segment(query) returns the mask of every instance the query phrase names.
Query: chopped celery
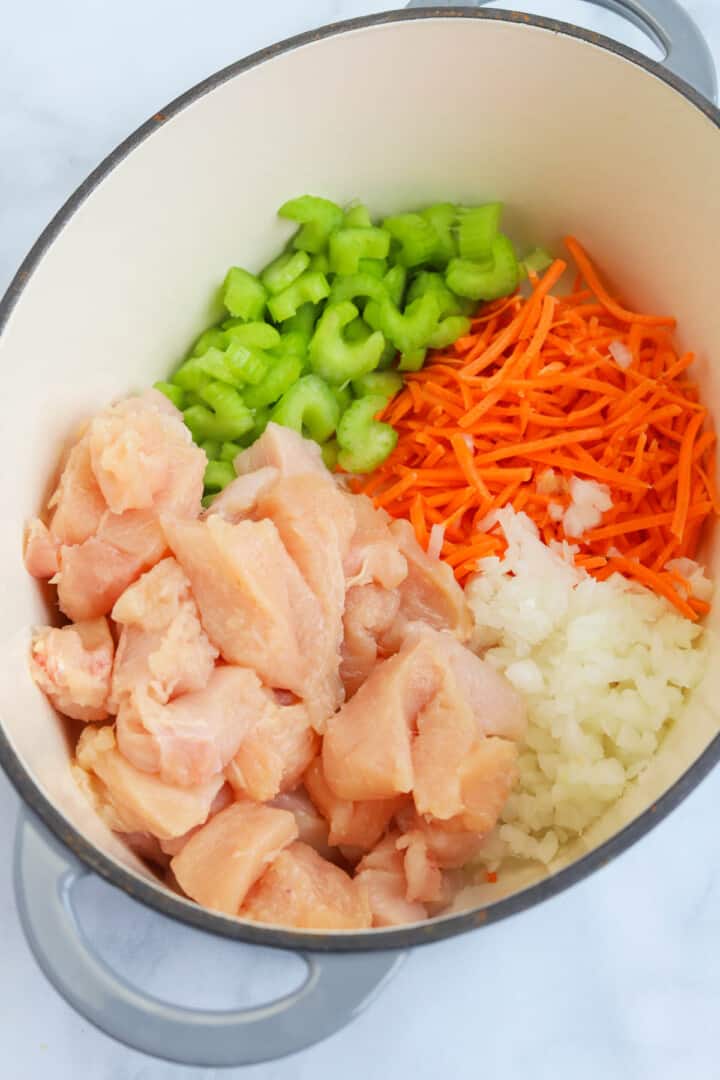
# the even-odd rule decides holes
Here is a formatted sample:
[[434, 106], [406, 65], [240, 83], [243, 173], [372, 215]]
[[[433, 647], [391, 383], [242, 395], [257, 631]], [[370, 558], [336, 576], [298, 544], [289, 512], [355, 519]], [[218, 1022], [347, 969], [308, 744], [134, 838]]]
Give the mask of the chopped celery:
[[243, 449], [242, 445], [234, 442], [226, 441], [221, 444], [217, 458], [222, 461], [233, 462], [235, 458]]
[[385, 230], [372, 226], [364, 227], [341, 228], [330, 237], [330, 264], [333, 271], [340, 274], [353, 274], [357, 272], [360, 259], [383, 259], [387, 257], [390, 245], [390, 235]]
[[406, 267], [414, 267], [430, 261], [438, 245], [438, 235], [432, 223], [420, 214], [414, 213], [406, 213], [387, 218], [383, 221], [383, 227], [399, 244], [397, 263]]
[[338, 404], [341, 413], [345, 411], [353, 401], [353, 395], [349, 385], [344, 385], [342, 386], [332, 386], [331, 389]]
[[324, 299], [329, 295], [330, 289], [327, 279], [323, 273], [308, 270], [303, 273], [287, 288], [271, 298], [268, 302], [268, 308], [274, 320], [278, 322], [283, 322], [294, 316], [302, 305], [308, 302], [314, 304]]
[[440, 322], [428, 341], [428, 347], [436, 349], [446, 348], [451, 345], [458, 339], [469, 332], [471, 325], [471, 319], [462, 315], [450, 315], [440, 321]]
[[371, 329], [362, 317], [358, 317], [348, 324], [344, 331], [344, 337], [347, 342], [365, 342], [372, 332]]
[[319, 252], [312, 255], [309, 264], [308, 269], [328, 275], [330, 269], [329, 258], [325, 252]]
[[306, 434], [317, 442], [322, 443], [334, 433], [340, 414], [340, 410], [337, 400], [328, 384], [315, 375], [310, 374], [302, 377], [287, 390], [272, 412], [272, 418], [276, 423], [292, 428], [302, 434]]
[[227, 360], [226, 354], [215, 347], [210, 347], [203, 355], [195, 357], [186, 362], [186, 367], [192, 365], [213, 379], [217, 379], [229, 383], [234, 382], [234, 374]]
[[168, 382], [159, 381], [153, 384], [155, 389], [162, 393], [174, 404], [177, 409], [181, 410], [185, 407], [186, 397], [185, 393], [181, 387]]
[[276, 295], [291, 285], [308, 267], [310, 263], [310, 257], [305, 251], [296, 251], [283, 253], [266, 267], [260, 275], [260, 280], [271, 295]]
[[415, 348], [406, 350], [401, 353], [398, 365], [399, 371], [418, 371], [423, 367], [427, 352], [427, 347], [417, 347]]
[[503, 204], [499, 202], [492, 202], [481, 206], [470, 208], [461, 208], [459, 213], [458, 243], [460, 256], [465, 259], [480, 261], [492, 259], [492, 246], [499, 233], [503, 208]]
[[267, 294], [265, 288], [260, 280], [248, 271], [238, 267], [232, 267], [228, 272], [224, 281], [222, 297], [225, 306], [231, 316], [239, 317], [247, 321], [258, 320], [262, 318], [265, 308]]
[[353, 227], [368, 227], [372, 226], [372, 222], [369, 211], [365, 205], [361, 204], [356, 204], [351, 206], [345, 211], [343, 223], [344, 227], [352, 228]]
[[387, 271], [387, 261], [383, 259], [360, 258], [358, 265], [358, 273], [369, 274], [380, 280], [383, 278]]
[[297, 356], [289, 353], [271, 358], [271, 364], [265, 376], [257, 385], [248, 387], [243, 394], [245, 404], [251, 409], [256, 409], [273, 403], [278, 400], [301, 375], [303, 367], [302, 360]]
[[209, 460], [213, 460], [219, 457], [221, 443], [218, 440], [208, 439], [201, 443], [201, 448], [205, 453], [208, 459]]
[[383, 397], [389, 400], [403, 387], [403, 379], [401, 375], [393, 371], [378, 372], [374, 371], [352, 381], [352, 390], [357, 397], [363, 397], [371, 395]]
[[384, 276], [383, 281], [387, 294], [393, 303], [399, 307], [402, 303], [405, 291], [407, 280], [407, 270], [399, 264], [386, 271], [388, 272]]
[[421, 271], [414, 278], [407, 292], [407, 301], [411, 302], [428, 293], [432, 293], [437, 298], [439, 309], [439, 317], [443, 319], [450, 315], [460, 315], [463, 311], [463, 301], [450, 290], [441, 274], [437, 272]]
[[293, 247], [313, 254], [321, 251], [325, 248], [330, 234], [342, 224], [344, 216], [342, 209], [336, 204], [327, 199], [310, 195], [304, 195], [284, 203], [278, 211], [279, 216], [297, 222], [302, 226], [293, 239]]
[[205, 471], [204, 483], [207, 490], [212, 491], [220, 491], [235, 478], [235, 472], [231, 463], [223, 461], [209, 461]]
[[430, 261], [434, 265], [444, 269], [447, 264], [457, 253], [453, 230], [457, 216], [457, 207], [450, 203], [438, 203], [430, 206], [421, 211], [421, 216], [434, 227], [436, 235], [436, 243]]
[[484, 264], [458, 258], [451, 260], [447, 270], [446, 280], [450, 288], [459, 295], [468, 297], [474, 300], [492, 300], [511, 294], [518, 284], [518, 265], [512, 244], [507, 237], [501, 234], [494, 241], [492, 247], [492, 264], [488, 266]]
[[373, 328], [382, 332], [387, 339], [401, 352], [407, 353], [425, 346], [438, 325], [439, 307], [436, 297], [430, 292], [413, 301], [401, 312], [388, 297], [380, 301], [369, 301], [365, 309], [364, 317]]
[[321, 446], [321, 452], [323, 461], [327, 469], [331, 471], [334, 469], [337, 463], [339, 447], [336, 439], [330, 439]]
[[380, 332], [373, 333], [364, 341], [352, 343], [345, 340], [343, 330], [359, 316], [358, 308], [348, 300], [327, 305], [316, 327], [309, 349], [310, 364], [313, 372], [331, 383], [340, 384], [374, 369], [377, 365], [386, 341]]
[[387, 293], [382, 281], [378, 280], [373, 274], [358, 272], [349, 275], [338, 275], [335, 279], [331, 289], [329, 302], [334, 303], [346, 300], [353, 300], [357, 297], [365, 297], [380, 299]]
[[184, 420], [191, 432], [195, 441], [199, 444], [208, 439], [215, 439], [221, 441], [233, 441], [253, 428], [253, 416], [248, 408], [242, 412], [238, 410], [234, 415], [222, 417], [215, 415], [208, 407], [201, 405], [194, 405], [184, 410], [183, 414]]
[[210, 380], [210, 376], [196, 363], [198, 358], [194, 358], [183, 363], [171, 377], [171, 382], [186, 391], [197, 391]]
[[342, 468], [349, 472], [360, 473], [370, 472], [380, 464], [393, 450], [397, 442], [397, 432], [388, 424], [375, 420], [376, 414], [383, 410], [387, 402], [385, 397], [370, 395], [356, 400], [346, 411], [341, 418], [337, 429], [337, 439], [340, 449], [338, 461]]
[[243, 344], [239, 341], [232, 341], [225, 353], [225, 362], [232, 374], [234, 382], [239, 385], [257, 385], [264, 377], [268, 370], [270, 362], [266, 353], [259, 349]]
[[196, 341], [191, 352], [191, 356], [199, 356], [205, 354], [212, 346], [222, 351], [226, 347], [227, 339], [224, 330], [216, 327], [212, 327], [203, 332]]
[[264, 322], [238, 322], [235, 325], [228, 327], [226, 331], [227, 342], [224, 348], [232, 342], [236, 342], [247, 347], [252, 347], [260, 349], [267, 349], [275, 347], [280, 341], [279, 331], [268, 323]]
[[537, 247], [522, 259], [521, 266], [526, 272], [542, 273], [552, 265], [553, 261], [553, 256], [548, 253], [544, 248]]
[[212, 381], [204, 386], [199, 392], [202, 398], [214, 411], [221, 418], [230, 418], [247, 414], [248, 410], [240, 394], [233, 387], [218, 381]]

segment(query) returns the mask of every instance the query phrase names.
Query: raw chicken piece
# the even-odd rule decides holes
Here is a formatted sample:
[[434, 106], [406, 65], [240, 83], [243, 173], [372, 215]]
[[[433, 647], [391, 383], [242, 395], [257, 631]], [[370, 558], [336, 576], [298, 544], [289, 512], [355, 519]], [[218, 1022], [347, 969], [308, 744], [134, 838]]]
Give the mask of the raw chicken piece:
[[100, 618], [58, 628], [43, 627], [33, 638], [30, 666], [33, 678], [59, 711], [72, 718], [86, 722], [104, 720], [108, 717], [107, 705], [113, 661], [114, 644], [106, 618]]
[[437, 903], [444, 898], [444, 886], [443, 875], [428, 849], [428, 844], [421, 832], [417, 831], [397, 838], [396, 846], [403, 854], [403, 869], [406, 881], [406, 899], [411, 902]]
[[179, 411], [167, 407], [170, 403], [155, 392], [141, 397], [129, 398], [98, 414], [90, 423], [87, 434], [92, 470], [107, 505], [113, 513], [120, 514], [127, 510], [150, 509], [183, 517], [197, 515], [196, 506], [202, 495], [206, 459], [203, 451], [196, 447]]
[[[452, 569], [439, 559], [428, 556], [419, 545], [410, 522], [403, 519], [395, 519], [390, 526], [390, 532], [407, 561], [408, 574], [400, 586], [401, 603], [399, 619], [407, 621], [420, 620], [434, 628], [451, 630], [460, 641], [468, 641], [472, 627], [472, 618], [462, 589], [455, 579]], [[400, 625], [397, 632], [403, 633]]]
[[405, 637], [406, 642], [425, 639], [444, 661], [454, 677], [459, 695], [466, 700], [474, 715], [478, 732], [485, 735], [495, 735], [519, 741], [525, 737], [527, 718], [525, 702], [506, 677], [463, 645], [449, 632], [438, 632], [420, 623], [409, 624]]
[[278, 856], [250, 891], [240, 912], [240, 916], [253, 921], [305, 929], [332, 930], [350, 930], [371, 927], [371, 916], [366, 889], [341, 869], [324, 859], [311, 847], [297, 841]]
[[307, 710], [302, 703], [282, 706], [270, 700], [266, 708], [257, 711], [236, 753], [226, 769], [226, 776], [237, 794], [264, 803], [282, 792], [291, 790], [298, 785], [307, 767], [318, 752], [320, 739], [311, 726]]
[[136, 770], [118, 750], [113, 728], [88, 726], [81, 735], [76, 750], [75, 777], [109, 827], [124, 833], [149, 832], [162, 841], [180, 836], [206, 820], [214, 799], [225, 781], [221, 773], [205, 783], [192, 788], [166, 784], [156, 776]]
[[273, 486], [280, 476], [279, 470], [271, 466], [267, 466], [252, 472], [238, 476], [226, 486], [224, 490], [214, 498], [210, 506], [201, 516], [206, 517], [218, 514], [230, 523], [235, 523], [250, 515], [254, 509], [259, 498]]
[[77, 621], [97, 618], [109, 612], [117, 598], [144, 568], [134, 557], [94, 537], [90, 538], [75, 547], [64, 546], [60, 548], [57, 581], [59, 607], [69, 619]]
[[448, 823], [427, 821], [417, 813], [410, 802], [406, 807], [400, 810], [397, 815], [398, 826], [406, 838], [418, 833], [424, 840], [428, 854], [434, 863], [442, 869], [457, 869], [463, 867], [479, 853], [483, 846], [485, 837], [474, 832], [449, 830]]
[[170, 856], [163, 849], [160, 842], [151, 834], [147, 832], [122, 833], [123, 838], [132, 851], [142, 859], [153, 864], [163, 870], [168, 869], [170, 862]]
[[407, 899], [407, 883], [404, 866], [404, 854], [397, 849], [398, 833], [391, 833], [384, 838], [373, 851], [364, 856], [358, 867], [355, 880], [367, 888], [372, 918], [372, 925], [376, 927], [396, 926], [421, 921], [427, 918], [428, 911], [422, 902]]
[[360, 853], [369, 851], [382, 836], [402, 801], [397, 798], [354, 802], [340, 799], [332, 792], [325, 778], [321, 761], [318, 756], [312, 763], [305, 773], [304, 784], [314, 804], [329, 824], [329, 844], [353, 847]]
[[201, 522], [166, 521], [166, 532], [170, 546], [190, 580], [204, 628], [225, 659], [255, 669], [268, 686], [291, 690], [305, 700], [314, 723], [320, 725], [334, 707], [333, 672], [321, 647], [324, 640], [323, 620], [319, 605], [281, 541], [272, 521], [245, 521], [232, 525], [215, 515]]
[[43, 579], [51, 578], [58, 571], [58, 545], [43, 522], [36, 518], [30, 521], [26, 533], [24, 547], [24, 561], [26, 569], [32, 576]]
[[285, 477], [301, 475], [305, 473], [319, 473], [327, 477], [328, 472], [322, 460], [320, 448], [316, 443], [303, 437], [291, 429], [270, 422], [261, 436], [248, 448], [242, 451], [234, 460], [235, 471], [239, 476], [256, 471], [268, 466], [278, 469], [281, 475]]
[[142, 686], [123, 699], [117, 718], [117, 740], [120, 751], [138, 770], [157, 774], [165, 783], [191, 787], [205, 783], [225, 768], [232, 759], [245, 736], [255, 722], [258, 713], [267, 707], [267, 696], [254, 672], [240, 667], [221, 666], [214, 669], [205, 689], [184, 694], [165, 705], [153, 700]]
[[356, 526], [345, 558], [344, 567], [348, 588], [375, 583], [387, 589], [395, 589], [407, 577], [408, 563], [389, 527], [392, 518], [383, 510], [375, 508], [371, 500], [366, 495], [345, 495], [346, 500], [351, 504]]
[[48, 509], [52, 512], [50, 520], [50, 533], [58, 543], [68, 545], [80, 544], [95, 534], [107, 507], [91, 466], [88, 427], [68, 454], [57, 488], [49, 500]]
[[287, 810], [294, 814], [298, 829], [299, 840], [315, 849], [322, 857], [331, 861], [337, 861], [338, 854], [337, 849], [329, 845], [328, 832], [328, 823], [315, 807], [304, 788], [300, 788], [279, 795], [269, 804], [277, 808]]
[[353, 586], [347, 591], [345, 599], [345, 611], [343, 619], [344, 633], [341, 651], [340, 675], [344, 685], [346, 697], [350, 698], [366, 680], [374, 667], [379, 655], [378, 640], [394, 622], [400, 606], [400, 597], [397, 590], [390, 590], [375, 584]]
[[460, 769], [460, 777], [463, 805], [463, 811], [448, 823], [456, 829], [473, 831], [484, 837], [494, 828], [507, 799], [518, 778], [518, 769], [517, 765], [518, 749], [514, 743], [498, 737], [479, 738]]
[[296, 839], [298, 832], [294, 816], [290, 812], [246, 802], [237, 802], [218, 814], [188, 840], [180, 853], [173, 858], [171, 866], [179, 884], [188, 896], [205, 907], [230, 915], [237, 914], [250, 888], [282, 850]]
[[338, 672], [343, 631], [342, 619], [345, 602], [345, 579], [343, 564], [355, 526], [355, 520], [349, 503], [329, 474], [309, 473], [281, 479], [259, 498], [254, 513], [255, 519], [268, 518], [272, 520], [286, 549], [298, 567], [305, 581], [318, 600], [322, 616], [322, 638], [315, 643], [316, 663], [328, 672], [333, 692], [332, 708], [338, 707], [343, 698], [343, 689]]
[[323, 744], [323, 766], [328, 785], [337, 796], [350, 801], [387, 798], [411, 791], [413, 784], [411, 741], [418, 714], [434, 696], [442, 681], [443, 669], [426, 640], [417, 640], [403, 647], [396, 656], [378, 663], [367, 680], [350, 700], [329, 720]]
[[[188, 841], [205, 823], [201, 823], [179, 837], [159, 841], [159, 847], [163, 854], [171, 857], [177, 855]], [[208, 821], [235, 802], [235, 795], [230, 785], [225, 783], [220, 789], [212, 802], [207, 819]]]
[[414, 778], [413, 797], [418, 813], [443, 820], [449, 819], [465, 810], [462, 787], [461, 770], [478, 737], [473, 714], [467, 702], [459, 692], [452, 673], [448, 672], [435, 696], [417, 716], [417, 735], [413, 742], [412, 757]]
[[167, 557], [143, 575], [123, 593], [114, 606], [112, 612], [113, 619], [122, 626], [113, 673], [111, 707], [116, 712], [125, 696], [144, 687], [151, 699], [165, 704], [174, 696], [203, 689], [208, 684], [218, 652], [211, 644], [200, 623], [198, 611], [191, 593], [189, 581], [176, 560]]

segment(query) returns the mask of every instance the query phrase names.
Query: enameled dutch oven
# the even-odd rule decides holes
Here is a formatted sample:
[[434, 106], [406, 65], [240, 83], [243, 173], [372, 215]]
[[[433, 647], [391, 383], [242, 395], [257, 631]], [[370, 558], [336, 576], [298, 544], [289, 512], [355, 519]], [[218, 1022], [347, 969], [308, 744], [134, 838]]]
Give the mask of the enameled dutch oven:
[[[5, 471], [0, 560], [4, 570], [0, 627], [0, 761], [27, 806], [19, 827], [16, 857], [17, 897], [25, 931], [41, 967], [68, 1001], [101, 1029], [145, 1052], [189, 1064], [224, 1065], [258, 1062], [303, 1048], [347, 1023], [392, 972], [405, 948], [478, 928], [536, 904], [581, 879], [647, 832], [700, 781], [720, 757], [720, 655], [714, 643], [707, 678], [639, 784], [549, 872], [519, 870], [491, 889], [470, 891], [447, 917], [400, 929], [324, 934], [251, 925], [201, 909], [168, 890], [92, 813], [69, 775], [70, 743], [56, 715], [29, 680], [26, 661], [30, 627], [48, 619], [48, 599], [23, 570], [20, 551], [23, 524], [44, 502], [62, 443], [81, 419], [114, 397], [145, 387], [168, 371], [198, 328], [210, 322], [218, 278], [229, 264], [263, 265], [286, 235], [274, 216], [277, 205], [301, 191], [323, 193], [342, 202], [360, 195], [378, 215], [444, 198], [471, 203], [501, 197], [508, 207], [508, 230], [521, 242], [557, 250], [568, 231], [581, 236], [610, 278], [640, 307], [673, 312], [699, 356], [698, 371], [706, 400], [720, 408], [720, 306], [714, 296], [720, 216], [720, 136], [712, 60], [697, 30], [675, 0], [601, 0], [645, 28], [668, 53], [665, 67], [606, 39], [564, 24], [507, 12], [441, 7], [400, 11], [330, 26], [271, 47], [214, 75], [162, 110], [110, 155], [74, 194], [36, 243], [0, 305], [3, 424], [0, 430], [0, 459], [13, 465]], [[73, 914], [73, 886], [90, 869], [156, 911], [216, 935], [304, 952], [309, 977], [300, 989], [272, 1005], [240, 1012], [198, 1012], [161, 1003], [124, 984], [93, 952]], [[713, 577], [720, 577], [720, 548], [709, 540], [705, 554]]]

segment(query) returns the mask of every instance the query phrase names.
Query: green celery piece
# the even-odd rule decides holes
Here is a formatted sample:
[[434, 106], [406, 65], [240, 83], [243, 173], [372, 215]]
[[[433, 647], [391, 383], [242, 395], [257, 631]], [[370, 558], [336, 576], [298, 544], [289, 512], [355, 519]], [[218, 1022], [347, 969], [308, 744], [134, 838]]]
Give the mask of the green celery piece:
[[208, 439], [215, 439], [221, 441], [234, 441], [253, 427], [253, 416], [248, 408], [243, 412], [238, 411], [232, 416], [220, 417], [213, 413], [210, 409], [203, 405], [193, 405], [183, 411], [183, 418], [198, 445]]
[[301, 306], [307, 302], [315, 304], [329, 296], [330, 287], [324, 274], [308, 270], [302, 274], [286, 289], [271, 298], [268, 302], [268, 308], [273, 319], [277, 322], [284, 322], [296, 314]]
[[271, 295], [276, 295], [291, 285], [308, 267], [310, 263], [310, 257], [306, 252], [298, 250], [293, 252], [285, 252], [273, 261], [261, 272], [260, 279], [265, 287]]
[[321, 445], [321, 453], [323, 461], [327, 469], [332, 471], [337, 464], [339, 448], [336, 439], [331, 439]]
[[388, 270], [384, 276], [383, 281], [387, 294], [393, 303], [398, 307], [402, 304], [407, 282], [407, 271], [403, 266], [397, 265]]
[[240, 443], [226, 441], [221, 444], [218, 455], [217, 456], [219, 460], [232, 463], [237, 455], [244, 449]]
[[458, 208], [452, 203], [438, 203], [425, 208], [420, 212], [422, 217], [434, 227], [437, 236], [436, 245], [430, 261], [434, 266], [444, 269], [447, 264], [457, 253], [456, 243], [453, 230], [457, 219]]
[[381, 281], [388, 269], [387, 264], [387, 260], [383, 259], [370, 259], [360, 258], [358, 265], [358, 273], [369, 274]]
[[538, 246], [521, 260], [521, 265], [526, 272], [542, 273], [551, 266], [554, 260], [552, 255], [544, 249]]
[[185, 407], [186, 401], [186, 395], [184, 391], [181, 387], [168, 382], [158, 381], [153, 384], [154, 388], [163, 394], [174, 404], [177, 409], [181, 410]]
[[459, 338], [467, 334], [471, 326], [471, 319], [462, 315], [449, 315], [440, 322], [428, 342], [429, 347], [435, 349], [441, 349], [449, 347]]
[[234, 384], [242, 386], [249, 385], [254, 386], [261, 382], [267, 373], [270, 363], [267, 353], [260, 349], [244, 344], [234, 339], [228, 347], [224, 356], [226, 365], [232, 374]]
[[327, 275], [330, 271], [330, 265], [328, 255], [324, 252], [317, 252], [311, 256], [308, 269]]
[[492, 264], [489, 268], [484, 264], [458, 258], [449, 263], [446, 275], [447, 284], [456, 294], [476, 300], [490, 301], [508, 295], [518, 286], [518, 264], [512, 244], [506, 236], [500, 234], [492, 244]]
[[245, 404], [251, 409], [257, 410], [262, 407], [270, 405], [277, 401], [300, 377], [303, 369], [303, 363], [301, 358], [288, 352], [271, 358], [270, 366], [265, 376], [257, 385], [249, 387], [243, 393]]
[[346, 210], [344, 215], [343, 226], [348, 228], [359, 227], [372, 227], [372, 220], [369, 211], [363, 204], [357, 204], [350, 207]]
[[492, 256], [492, 246], [500, 231], [503, 208], [502, 202], [492, 202], [476, 207], [459, 209], [458, 243], [460, 257], [476, 261], [490, 260]]
[[367, 324], [362, 317], [358, 317], [348, 324], [344, 331], [345, 341], [354, 343], [366, 341], [372, 332], [371, 328]]
[[377, 366], [376, 370], [381, 371], [385, 371], [393, 366], [398, 354], [398, 351], [391, 341], [386, 341], [384, 349]]
[[375, 420], [376, 414], [385, 408], [387, 401], [385, 397], [374, 395], [368, 395], [357, 400], [347, 409], [341, 418], [337, 430], [337, 441], [340, 448], [338, 459], [340, 466], [348, 472], [359, 473], [370, 472], [385, 460], [395, 447], [398, 436], [396, 431], [388, 424]]
[[333, 393], [337, 402], [341, 413], [345, 411], [353, 401], [353, 395], [349, 385], [342, 386], [336, 386], [330, 387]]
[[258, 278], [245, 269], [233, 266], [228, 272], [224, 281], [222, 292], [223, 303], [231, 316], [238, 317], [246, 321], [261, 320], [264, 314], [267, 295], [265, 288]]
[[323, 251], [327, 244], [330, 234], [342, 224], [344, 216], [341, 207], [327, 199], [310, 195], [304, 195], [284, 203], [278, 211], [279, 216], [296, 222], [302, 225], [293, 239], [292, 244], [294, 248], [313, 254]]
[[204, 484], [207, 492], [216, 492], [220, 491], [230, 483], [235, 477], [235, 472], [231, 463], [223, 461], [209, 461], [205, 471]]
[[397, 262], [406, 267], [414, 267], [430, 261], [438, 245], [438, 235], [432, 223], [420, 214], [414, 213], [405, 213], [386, 218], [383, 222], [383, 228], [400, 244]]
[[201, 448], [205, 453], [208, 460], [213, 460], [219, 457], [221, 443], [218, 440], [208, 439], [201, 443]]
[[330, 304], [346, 300], [353, 300], [357, 297], [380, 299], [387, 294], [384, 284], [371, 274], [359, 272], [353, 274], [339, 275], [335, 278], [332, 286], [329, 299]]
[[268, 405], [260, 408], [255, 409], [254, 424], [251, 435], [246, 445], [249, 445], [262, 435], [271, 419], [272, 411]]
[[382, 334], [376, 331], [364, 341], [352, 343], [345, 340], [343, 330], [359, 316], [358, 308], [350, 301], [343, 301], [336, 304], [328, 304], [318, 322], [309, 349], [310, 366], [313, 372], [333, 384], [342, 384], [375, 368], [383, 351], [385, 340]]
[[220, 351], [224, 350], [227, 344], [227, 339], [224, 330], [216, 327], [212, 327], [204, 331], [195, 342], [191, 352], [191, 357], [200, 356], [207, 352], [212, 346]]
[[272, 421], [295, 430], [301, 434], [305, 434], [318, 443], [326, 441], [334, 432], [340, 416], [340, 408], [331, 388], [313, 373], [302, 377], [289, 388], [272, 411]]
[[414, 277], [407, 291], [407, 303], [411, 302], [428, 293], [435, 295], [439, 306], [439, 317], [443, 320], [446, 316], [463, 314], [462, 301], [449, 289], [442, 275], [438, 272], [420, 271]]
[[330, 238], [329, 245], [331, 270], [339, 274], [355, 274], [358, 270], [359, 261], [364, 258], [385, 259], [389, 253], [390, 243], [390, 236], [385, 230], [372, 226], [366, 227], [339, 228]]
[[423, 367], [427, 352], [427, 347], [418, 347], [401, 353], [398, 365], [399, 371], [418, 371]]
[[204, 494], [201, 500], [201, 504], [204, 509], [208, 509], [212, 504], [219, 493], [220, 492], [209, 492], [211, 493]]
[[256, 321], [252, 322], [239, 322], [226, 330], [227, 341], [225, 347], [233, 341], [250, 348], [269, 349], [279, 345], [280, 335], [279, 331], [268, 323]]
[[203, 387], [199, 392], [204, 401], [214, 410], [215, 414], [221, 418], [232, 418], [238, 416], [244, 417], [249, 411], [237, 390], [223, 382], [213, 381]]
[[397, 394], [403, 386], [404, 380], [398, 372], [390, 371], [379, 372], [374, 371], [352, 381], [352, 391], [358, 397], [373, 396], [382, 397], [389, 400]]
[[205, 370], [198, 365], [198, 358], [192, 358], [181, 365], [171, 377], [171, 382], [186, 391], [197, 391], [209, 381], [211, 377]]
[[402, 312], [389, 298], [381, 301], [369, 301], [365, 309], [365, 320], [375, 329], [381, 331], [394, 346], [403, 353], [408, 353], [425, 346], [438, 325], [439, 317], [439, 307], [437, 299], [432, 293], [428, 293], [411, 302]]
[[232, 384], [235, 379], [234, 373], [227, 359], [227, 354], [212, 346], [201, 356], [194, 357], [185, 364], [195, 366], [211, 378]]

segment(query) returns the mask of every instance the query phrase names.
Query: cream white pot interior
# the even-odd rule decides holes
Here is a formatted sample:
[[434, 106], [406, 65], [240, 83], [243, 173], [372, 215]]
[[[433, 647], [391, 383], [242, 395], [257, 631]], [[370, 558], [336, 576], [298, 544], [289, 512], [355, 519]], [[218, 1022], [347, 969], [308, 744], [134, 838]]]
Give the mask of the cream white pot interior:
[[[70, 742], [56, 716], [28, 678], [26, 659], [30, 627], [49, 618], [45, 597], [21, 565], [22, 524], [43, 505], [63, 444], [86, 415], [116, 396], [145, 387], [171, 369], [195, 333], [210, 321], [219, 278], [232, 262], [259, 268], [287, 234], [274, 212], [287, 197], [307, 191], [345, 201], [360, 196], [378, 215], [441, 198], [473, 202], [499, 197], [507, 203], [507, 226], [518, 241], [561, 251], [561, 236], [572, 231], [589, 247], [608, 276], [634, 304], [677, 314], [683, 342], [697, 349], [704, 394], [720, 418], [720, 306], [715, 298], [716, 238], [720, 229], [720, 133], [710, 118], [660, 79], [599, 45], [531, 25], [447, 16], [366, 27], [312, 41], [233, 76], [164, 121], [102, 180], [55, 238], [19, 298], [0, 341], [4, 410], [0, 438], [6, 493], [0, 531], [0, 564], [4, 567], [0, 629], [0, 722], [25, 766], [45, 794], [90, 841], [146, 878], [150, 874], [95, 818], [69, 776]], [[714, 643], [708, 678], [641, 784], [586, 838], [583, 850], [602, 841], [640, 813], [694, 762], [720, 728], [720, 655]], [[711, 574], [720, 577], [720, 547], [707, 545]], [[506, 893], [538, 876], [532, 869], [507, 882]], [[465, 905], [486, 899], [466, 894]]]

